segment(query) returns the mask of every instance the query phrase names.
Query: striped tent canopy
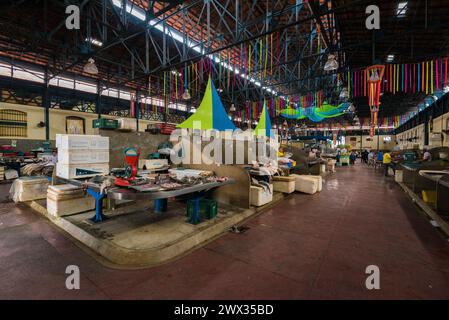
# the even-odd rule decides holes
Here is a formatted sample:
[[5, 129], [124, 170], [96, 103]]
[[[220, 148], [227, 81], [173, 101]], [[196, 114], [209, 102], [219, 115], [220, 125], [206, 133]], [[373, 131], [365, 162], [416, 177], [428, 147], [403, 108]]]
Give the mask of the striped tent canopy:
[[192, 115], [182, 123], [177, 126], [177, 128], [190, 129], [196, 129], [209, 130], [214, 129], [220, 131], [229, 130], [234, 130], [235, 126], [229, 118], [219, 97], [216, 89], [213, 83], [209, 77], [205, 93], [201, 102], [195, 113]]
[[266, 101], [264, 101], [262, 112], [258, 123], [255, 129], [255, 135], [258, 136], [265, 136], [274, 139], [274, 135], [272, 131], [272, 127], [268, 111], [267, 110]]

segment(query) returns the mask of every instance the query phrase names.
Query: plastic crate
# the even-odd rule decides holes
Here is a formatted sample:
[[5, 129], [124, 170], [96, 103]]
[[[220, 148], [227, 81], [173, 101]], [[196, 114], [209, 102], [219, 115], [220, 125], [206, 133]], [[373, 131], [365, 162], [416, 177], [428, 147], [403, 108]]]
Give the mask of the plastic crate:
[[[201, 200], [200, 201], [200, 214], [202, 219], [212, 219], [216, 217], [218, 209], [218, 205], [216, 201], [215, 200], [207, 199], [203, 199]], [[191, 199], [187, 202], [186, 213], [187, 217], [191, 217], [193, 211], [194, 203]]]
[[119, 126], [119, 124], [117, 120], [101, 118], [102, 119], [94, 119], [93, 122], [93, 128], [106, 129], [117, 129]]
[[432, 190], [423, 190], [422, 193], [423, 200], [424, 202], [433, 204], [436, 203], [436, 191]]
[[160, 125], [160, 133], [166, 135], [170, 135], [176, 128], [176, 126], [171, 124], [165, 124], [165, 123]]

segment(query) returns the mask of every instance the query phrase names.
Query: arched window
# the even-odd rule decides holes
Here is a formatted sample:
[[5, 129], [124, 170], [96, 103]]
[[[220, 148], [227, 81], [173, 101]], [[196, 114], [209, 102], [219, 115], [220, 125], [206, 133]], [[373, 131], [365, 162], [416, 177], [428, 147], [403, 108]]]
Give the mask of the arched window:
[[17, 137], [27, 137], [27, 113], [21, 111], [9, 109], [0, 109], [0, 136]]

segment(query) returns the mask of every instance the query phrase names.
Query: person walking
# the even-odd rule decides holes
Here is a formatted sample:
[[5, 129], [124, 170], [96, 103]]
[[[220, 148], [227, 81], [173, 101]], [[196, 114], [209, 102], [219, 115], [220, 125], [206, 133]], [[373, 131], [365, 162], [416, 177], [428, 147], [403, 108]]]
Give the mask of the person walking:
[[390, 153], [387, 150], [383, 155], [383, 164], [385, 171], [385, 176], [388, 176], [388, 172], [389, 168], [393, 168], [392, 169], [395, 175], [395, 168], [392, 162], [392, 158]]

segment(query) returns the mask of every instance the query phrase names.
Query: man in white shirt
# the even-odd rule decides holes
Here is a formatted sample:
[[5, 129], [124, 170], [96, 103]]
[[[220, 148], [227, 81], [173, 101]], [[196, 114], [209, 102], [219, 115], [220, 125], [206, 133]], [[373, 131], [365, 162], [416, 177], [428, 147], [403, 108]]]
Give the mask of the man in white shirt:
[[55, 166], [57, 162], [57, 154], [54, 150], [52, 153], [52, 155], [44, 157], [47, 162], [46, 162], [45, 166]]
[[371, 150], [368, 155], [368, 165], [374, 165], [374, 152]]

